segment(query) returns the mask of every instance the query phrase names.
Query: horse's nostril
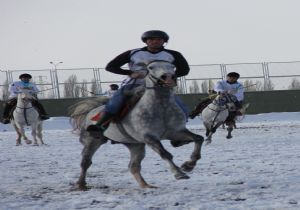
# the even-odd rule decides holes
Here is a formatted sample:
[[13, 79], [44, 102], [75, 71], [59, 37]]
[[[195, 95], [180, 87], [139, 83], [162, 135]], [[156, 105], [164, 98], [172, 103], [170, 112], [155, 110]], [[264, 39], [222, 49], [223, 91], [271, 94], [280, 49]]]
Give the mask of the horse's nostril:
[[167, 78], [167, 76], [166, 75], [162, 75], [161, 78], [162, 80], [166, 80]]

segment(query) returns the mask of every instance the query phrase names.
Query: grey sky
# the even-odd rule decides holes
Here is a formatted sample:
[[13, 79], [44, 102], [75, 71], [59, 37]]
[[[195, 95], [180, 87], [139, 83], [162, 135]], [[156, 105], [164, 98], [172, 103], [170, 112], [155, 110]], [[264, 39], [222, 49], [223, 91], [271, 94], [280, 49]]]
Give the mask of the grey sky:
[[300, 14], [300, 1], [296, 0], [162, 0], [146, 1], [142, 0], [0, 0], [0, 69], [42, 69], [51, 68], [49, 61], [64, 61], [60, 68], [91, 67], [104, 67], [113, 57], [126, 50], [143, 46], [140, 37], [144, 31], [154, 29], [165, 30], [170, 36], [170, 41], [166, 47], [172, 49], [180, 51], [186, 57], [190, 64], [228, 63], [243, 62], [280, 61], [300, 60], [300, 30], [299, 26]]

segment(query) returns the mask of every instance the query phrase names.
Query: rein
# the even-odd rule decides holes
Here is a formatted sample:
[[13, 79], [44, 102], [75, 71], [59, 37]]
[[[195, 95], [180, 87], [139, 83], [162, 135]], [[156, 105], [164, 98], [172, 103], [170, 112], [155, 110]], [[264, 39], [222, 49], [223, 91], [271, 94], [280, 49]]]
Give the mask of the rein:
[[146, 77], [149, 74], [149, 76], [148, 76], [151, 81], [156, 85], [152, 87], [149, 87], [145, 86], [146, 89], [150, 89], [163, 88], [169, 88], [172, 86], [167, 86], [165, 80], [158, 78], [149, 73], [149, 70], [147, 70], [147, 72]]
[[[32, 105], [30, 98], [29, 100], [25, 98], [26, 99], [21, 99], [24, 105], [24, 107], [20, 107], [20, 106], [17, 105], [16, 108], [23, 110], [24, 117], [26, 125], [28, 126], [30, 125], [28, 121], [26, 109], [27, 110], [34, 108]], [[29, 103], [26, 102], [29, 101], [30, 103], [31, 107], [25, 107], [28, 103], [29, 105]], [[17, 113], [17, 110], [16, 111]]]

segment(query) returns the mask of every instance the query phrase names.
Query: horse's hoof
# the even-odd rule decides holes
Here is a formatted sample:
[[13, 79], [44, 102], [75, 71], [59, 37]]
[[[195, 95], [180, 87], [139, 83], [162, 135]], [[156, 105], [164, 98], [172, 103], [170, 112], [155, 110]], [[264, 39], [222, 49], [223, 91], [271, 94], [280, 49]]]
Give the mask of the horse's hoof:
[[177, 180], [182, 179], [189, 179], [190, 177], [184, 173], [179, 173], [181, 174], [176, 174], [175, 177]]
[[146, 184], [147, 185], [142, 185], [141, 188], [159, 188], [157, 186]]
[[212, 140], [205, 140], [206, 143], [204, 144], [207, 145], [211, 144]]
[[31, 144], [33, 142], [30, 140], [25, 140], [26, 145], [27, 144]]
[[181, 169], [185, 172], [191, 172], [194, 168], [195, 166], [188, 163], [184, 163], [183, 165], [182, 163]]
[[87, 191], [92, 188], [90, 187], [89, 187], [85, 184], [80, 184], [76, 183], [74, 187], [73, 186], [72, 190]]
[[36, 143], [35, 143], [31, 146], [40, 146]]

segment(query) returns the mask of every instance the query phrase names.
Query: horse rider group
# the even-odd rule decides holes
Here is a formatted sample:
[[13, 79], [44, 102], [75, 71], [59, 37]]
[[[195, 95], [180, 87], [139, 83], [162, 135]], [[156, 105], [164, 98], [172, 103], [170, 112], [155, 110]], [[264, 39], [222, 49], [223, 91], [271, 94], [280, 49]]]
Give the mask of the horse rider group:
[[26, 74], [21, 74], [19, 77], [20, 81], [13, 82], [9, 87], [9, 92], [10, 94], [7, 101], [5, 102], [4, 107], [3, 115], [1, 120], [3, 124], [7, 124], [10, 123], [10, 119], [12, 118], [12, 114], [17, 104], [17, 98], [18, 94], [22, 92], [22, 89], [27, 89], [32, 91], [32, 94], [35, 94], [35, 100], [30, 101], [32, 104], [36, 109], [39, 113], [40, 117], [41, 120], [45, 120], [49, 119], [48, 115], [45, 110], [41, 103], [39, 102], [37, 97], [36, 95], [39, 91], [35, 84], [29, 81], [33, 78], [30, 74], [24, 73]]
[[[107, 128], [109, 121], [119, 113], [125, 102], [126, 98], [124, 94], [125, 91], [135, 88], [144, 84], [144, 78], [146, 75], [145, 68], [148, 63], [155, 60], [162, 60], [172, 63], [176, 67], [175, 71], [176, 77], [186, 76], [190, 70], [188, 63], [184, 57], [180, 52], [174, 50], [166, 49], [165, 46], [169, 39], [168, 34], [163, 31], [157, 30], [152, 30], [142, 33], [141, 40], [147, 45], [141, 48], [131, 49], [120, 54], [108, 63], [105, 69], [110, 72], [122, 75], [126, 75], [127, 77], [122, 83], [120, 88], [116, 90], [108, 102], [105, 106], [104, 110], [101, 114], [99, 119], [95, 125], [91, 125], [86, 129], [89, 131], [103, 131]], [[32, 76], [28, 74], [23, 74], [19, 77], [22, 81], [15, 82], [10, 86], [9, 90], [11, 94], [7, 102], [4, 110], [2, 122], [5, 123], [10, 123], [11, 111], [16, 105], [17, 100], [16, 97], [18, 92], [23, 88], [30, 89], [37, 94], [38, 90], [35, 84], [30, 82]], [[234, 102], [238, 108], [241, 108], [243, 99], [243, 93], [244, 89], [241, 83], [237, 82], [239, 74], [235, 72], [232, 72], [227, 75], [227, 80], [220, 81], [216, 84], [215, 91], [220, 94], [230, 93], [236, 96], [238, 100]], [[40, 118], [44, 120], [49, 118], [43, 107], [36, 99], [33, 104], [40, 114]], [[181, 108], [188, 118], [189, 114], [189, 111], [186, 105], [181, 101], [179, 97], [176, 97], [176, 103]], [[129, 70], [122, 68], [124, 64], [128, 64]], [[232, 114], [230, 118], [234, 119], [235, 115]]]

